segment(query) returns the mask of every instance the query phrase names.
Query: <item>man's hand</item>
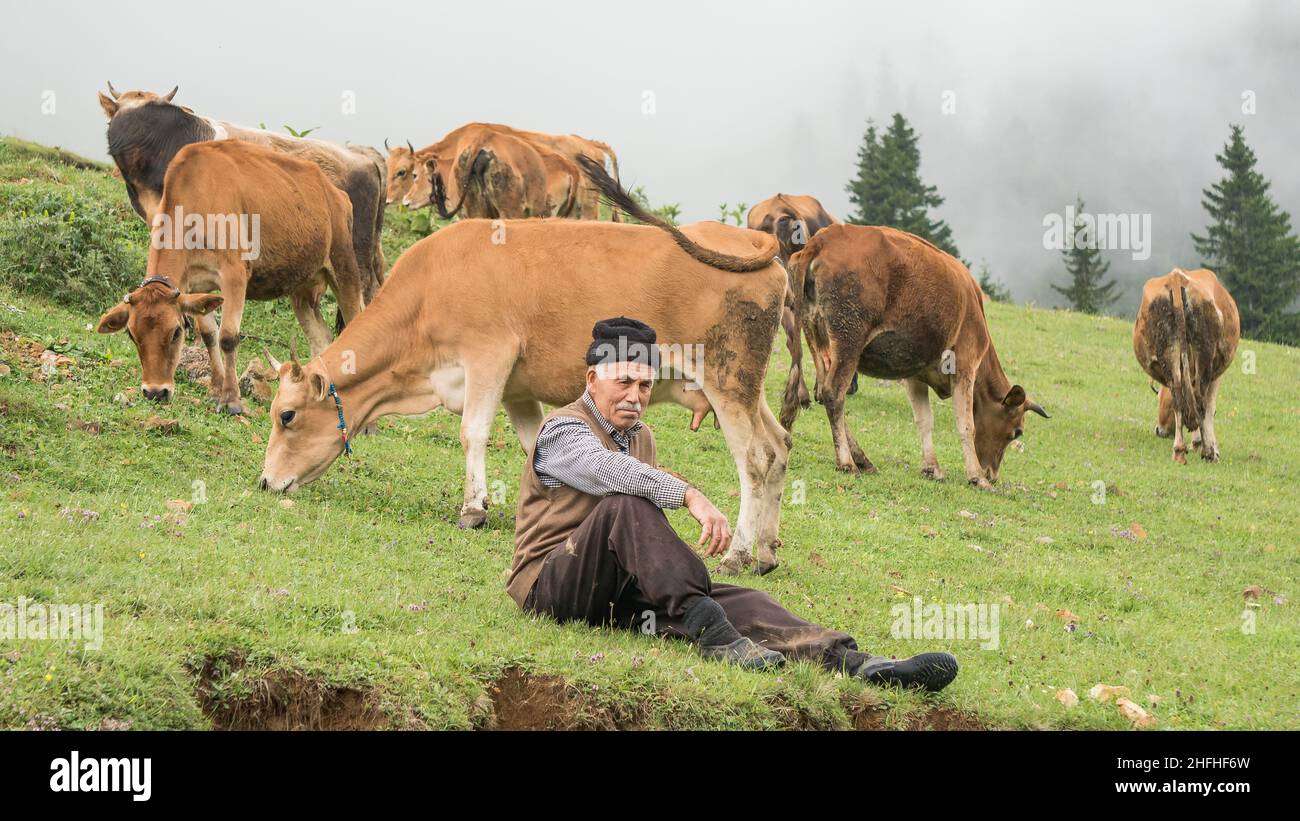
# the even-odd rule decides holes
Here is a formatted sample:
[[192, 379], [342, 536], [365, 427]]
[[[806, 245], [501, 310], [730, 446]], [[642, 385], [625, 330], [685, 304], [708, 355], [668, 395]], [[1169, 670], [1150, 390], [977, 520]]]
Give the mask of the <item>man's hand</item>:
[[730, 545], [732, 536], [728, 521], [725, 515], [720, 511], [697, 488], [689, 487], [684, 495], [684, 503], [690, 513], [703, 526], [698, 545], [708, 544], [706, 555], [715, 556], [725, 552]]

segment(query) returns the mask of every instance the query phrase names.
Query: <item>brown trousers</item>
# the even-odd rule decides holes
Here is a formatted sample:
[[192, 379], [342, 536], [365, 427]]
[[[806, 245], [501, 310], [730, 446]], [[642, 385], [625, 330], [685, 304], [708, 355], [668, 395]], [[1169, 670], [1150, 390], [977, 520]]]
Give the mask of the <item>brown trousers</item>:
[[864, 657], [851, 636], [810, 623], [784, 609], [769, 594], [756, 589], [712, 582], [705, 563], [676, 533], [661, 510], [645, 498], [619, 494], [604, 497], [567, 541], [546, 556], [540, 573], [524, 604], [524, 610], [549, 615], [559, 621], [583, 621], [595, 625], [612, 625], [687, 639], [682, 619], [685, 608], [698, 596], [710, 596], [722, 606], [728, 619], [741, 635], [791, 658], [818, 661], [831, 671], [854, 666]]

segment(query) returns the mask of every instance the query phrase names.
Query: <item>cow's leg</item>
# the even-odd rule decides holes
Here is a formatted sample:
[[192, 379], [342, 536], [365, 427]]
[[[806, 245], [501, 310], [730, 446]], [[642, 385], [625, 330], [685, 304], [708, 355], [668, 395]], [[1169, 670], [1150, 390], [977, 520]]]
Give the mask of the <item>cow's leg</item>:
[[825, 406], [830, 424], [836, 455], [837, 468], [852, 473], [864, 472], [870, 474], [878, 473], [877, 469], [866, 456], [848, 430], [844, 415], [847, 388], [853, 376], [856, 358], [845, 358], [837, 363], [837, 367], [830, 372], [825, 383], [817, 385], [818, 401]]
[[783, 394], [780, 422], [783, 428], [790, 432], [801, 408], [807, 408], [810, 404], [810, 397], [802, 372], [802, 356], [801, 331], [798, 319], [787, 295], [787, 304], [782, 311], [782, 326], [786, 334], [787, 348], [791, 357], [790, 371]]
[[1217, 394], [1222, 376], [1215, 379], [1209, 386], [1207, 391], [1204, 416], [1201, 431], [1202, 435], [1200, 452], [1203, 459], [1214, 462], [1218, 462], [1220, 455], [1214, 425]]
[[212, 313], [198, 315], [194, 317], [198, 333], [207, 352], [210, 365], [210, 372], [208, 392], [210, 398], [216, 400], [220, 398], [224, 385], [224, 369], [222, 365], [219, 345], [218, 328], [217, 320]]
[[1174, 462], [1181, 464], [1186, 464], [1186, 457], [1187, 447], [1184, 438], [1183, 424], [1181, 415], [1175, 407], [1174, 413], [1173, 452], [1172, 458]]
[[1155, 433], [1158, 437], [1167, 438], [1174, 436], [1174, 410], [1172, 393], [1168, 387], [1162, 386], [1158, 395], [1158, 415]]
[[975, 428], [973, 408], [974, 390], [974, 371], [967, 374], [959, 374], [954, 378], [952, 399], [957, 430], [962, 447], [965, 471], [968, 482], [982, 489], [991, 489], [992, 485], [988, 479], [979, 460], [975, 445]]
[[336, 244], [331, 253], [330, 267], [327, 273], [345, 323], [351, 322], [373, 295], [373, 288], [368, 287], [366, 277], [370, 275], [359, 266], [356, 255], [352, 248]]
[[929, 395], [929, 385], [915, 378], [903, 379], [910, 400], [915, 423], [921, 442], [923, 461], [921, 472], [924, 477], [942, 481], [945, 477], [938, 464], [933, 443], [933, 412]]
[[295, 316], [308, 338], [311, 354], [314, 357], [318, 355], [330, 344], [331, 338], [329, 330], [321, 313], [319, 304], [320, 290], [314, 283], [307, 283], [290, 293], [290, 300]]
[[219, 336], [219, 343], [222, 355], [222, 388], [216, 403], [217, 410], [223, 410], [234, 415], [242, 415], [245, 411], [239, 394], [237, 356], [247, 280], [246, 272], [242, 271], [234, 276], [227, 276], [223, 269], [221, 290], [223, 298]]
[[787, 472], [789, 453], [793, 439], [772, 413], [766, 402], [760, 399], [759, 404], [760, 419], [767, 437], [763, 455], [771, 454], [765, 479], [761, 484], [761, 493], [759, 497], [758, 526], [756, 537], [759, 575], [766, 574], [778, 566], [777, 550], [781, 545], [779, 530], [782, 499]]
[[510, 370], [509, 363], [488, 363], [466, 368], [464, 405], [461, 422], [460, 437], [466, 461], [464, 499], [457, 526], [463, 529], [480, 527], [487, 519], [486, 449], [491, 429]]
[[738, 471], [740, 488], [740, 508], [733, 533], [732, 542], [717, 571], [725, 575], [736, 575], [751, 564], [758, 525], [756, 503], [761, 490], [757, 479], [765, 475], [765, 468], [758, 470], [755, 448], [763, 437], [759, 436], [757, 416], [753, 408], [746, 408], [732, 397], [709, 397]]
[[544, 415], [540, 401], [535, 400], [517, 400], [503, 403], [509, 418], [526, 455], [536, 443]]

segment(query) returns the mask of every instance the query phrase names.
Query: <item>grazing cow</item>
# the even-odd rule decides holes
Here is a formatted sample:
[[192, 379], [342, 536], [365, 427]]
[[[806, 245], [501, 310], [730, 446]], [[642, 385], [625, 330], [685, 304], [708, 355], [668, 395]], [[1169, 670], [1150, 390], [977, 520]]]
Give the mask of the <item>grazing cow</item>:
[[[772, 234], [777, 237], [781, 262], [788, 269], [790, 257], [805, 246], [808, 240], [818, 232], [831, 225], [842, 224], [840, 220], [829, 213], [814, 196], [778, 194], [751, 207], [746, 220], [748, 228]], [[783, 312], [782, 324], [787, 340], [787, 347], [791, 355], [791, 367], [796, 368], [801, 359], [800, 321], [795, 315], [793, 290], [787, 294], [786, 306]], [[796, 376], [799, 404], [806, 408], [810, 403], [809, 395], [801, 373]], [[856, 373], [848, 389], [849, 394], [856, 393], [857, 383]]]
[[[790, 440], [767, 406], [762, 386], [787, 284], [771, 236], [712, 222], [676, 229], [638, 207], [597, 164], [588, 161], [583, 170], [609, 199], [647, 225], [571, 220], [461, 221], [417, 242], [400, 257], [379, 297], [312, 363], [279, 365], [280, 385], [272, 406], [272, 424], [260, 487], [288, 492], [320, 476], [346, 447], [337, 425], [355, 429], [387, 414], [421, 414], [441, 405], [461, 416], [461, 441], [466, 455], [466, 482], [459, 526], [476, 528], [486, 520], [485, 454], [495, 411], [503, 404], [525, 449], [536, 441], [544, 403], [561, 406], [584, 392], [585, 355], [594, 323], [608, 316], [633, 315], [657, 328], [666, 373], [654, 386], [651, 401], [671, 401], [689, 408], [697, 421], [712, 407], [740, 475], [740, 509], [734, 539], [720, 569], [735, 574], [751, 562], [756, 544], [760, 573], [776, 567], [780, 505]], [[346, 351], [356, 351], [353, 370], [343, 368]], [[492, 235], [504, 225], [506, 242], [495, 243]]]
[[442, 218], [449, 219], [461, 213], [470, 218], [515, 219], [535, 217], [566, 216], [576, 208], [579, 171], [573, 163], [555, 152], [509, 134], [485, 131], [461, 143], [459, 154], [437, 155], [426, 150], [416, 153], [411, 186], [402, 202], [409, 207], [431, 201]]
[[[1006, 378], [990, 337], [978, 286], [963, 264], [919, 237], [895, 229], [878, 226], [836, 225], [822, 230], [792, 257], [790, 269], [797, 306], [817, 376], [816, 399], [827, 409], [840, 470], [877, 472], [848, 431], [843, 416], [845, 391], [854, 372], [905, 382], [923, 450], [923, 476], [943, 479], [933, 448], [929, 388], [941, 398], [952, 397], [968, 482], [986, 489], [996, 482], [1006, 446], [1022, 435], [1025, 413], [1030, 410], [1046, 418], [1048, 414]], [[785, 390], [781, 420], [793, 423], [799, 408], [793, 372]]]
[[[607, 161], [613, 170], [614, 180], [618, 180], [618, 160], [613, 150], [605, 143], [572, 135], [558, 135], [518, 129], [495, 123], [469, 123], [454, 130], [437, 142], [419, 150], [447, 160], [449, 165], [466, 149], [466, 140], [481, 139], [485, 131], [506, 134], [525, 140], [539, 149], [547, 149], [576, 164], [579, 156], [584, 156], [604, 166]], [[389, 149], [388, 164], [388, 203], [403, 200], [411, 185], [414, 155], [418, 152], [408, 143], [406, 148], [398, 147]], [[594, 190], [577, 185], [576, 167], [549, 160], [549, 170], [561, 169], [565, 174], [574, 176], [577, 201], [570, 211], [558, 215], [584, 219], [597, 219], [599, 214], [599, 194]], [[563, 179], [552, 179], [548, 186], [553, 190], [564, 184]], [[427, 201], [412, 198], [413, 207], [423, 207]], [[619, 221], [618, 208], [614, 207], [611, 215], [612, 221]]]
[[[333, 290], [345, 321], [351, 321], [362, 309], [362, 283], [351, 242], [351, 207], [349, 199], [311, 162], [245, 142], [228, 140], [191, 143], [177, 151], [167, 170], [148, 259], [147, 282], [102, 316], [98, 329], [101, 334], [127, 329], [141, 357], [144, 395], [166, 401], [174, 391], [174, 375], [181, 353], [183, 314], [195, 316], [211, 363], [211, 388], [220, 410], [241, 414], [236, 356], [245, 299], [266, 300], [289, 296], [297, 319], [307, 333], [314, 354], [322, 351], [331, 337], [319, 310], [319, 300], [326, 285]], [[252, 224], [253, 246], [234, 240], [227, 234], [242, 218]], [[218, 336], [209, 312], [222, 305], [218, 355]], [[221, 296], [204, 295], [219, 288]]]
[[231, 139], [248, 142], [313, 162], [324, 172], [328, 180], [348, 196], [353, 216], [352, 245], [363, 276], [364, 298], [368, 301], [383, 283], [385, 265], [381, 245], [386, 177], [384, 158], [373, 148], [358, 146], [339, 146], [322, 140], [292, 137], [260, 129], [253, 129], [195, 114], [191, 109], [172, 103], [177, 89], [162, 97], [146, 90], [117, 93], [109, 83], [111, 97], [100, 92], [98, 101], [109, 120], [108, 135], [109, 151], [126, 184], [132, 206], [147, 222], [152, 220], [161, 198], [165, 173], [174, 156], [184, 146], [195, 142]]
[[1213, 272], [1204, 268], [1190, 272], [1175, 268], [1171, 273], [1146, 281], [1134, 328], [1133, 347], [1142, 370], [1162, 386], [1159, 392], [1157, 436], [1173, 437], [1173, 461], [1185, 464], [1187, 448], [1183, 436], [1184, 428], [1191, 432], [1192, 444], [1205, 460], [1218, 461], [1220, 453], [1214, 427], [1215, 409], [1219, 385], [1234, 356], [1241, 335], [1237, 305]]

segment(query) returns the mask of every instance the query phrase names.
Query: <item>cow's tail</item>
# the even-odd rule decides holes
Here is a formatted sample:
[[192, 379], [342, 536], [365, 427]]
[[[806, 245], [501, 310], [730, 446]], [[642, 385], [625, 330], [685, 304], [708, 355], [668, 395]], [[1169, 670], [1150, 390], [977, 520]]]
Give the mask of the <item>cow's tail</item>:
[[1167, 289], [1172, 317], [1173, 340], [1169, 354], [1170, 386], [1175, 408], [1180, 416], [1183, 426], [1192, 431], [1200, 430], [1204, 411], [1204, 403], [1195, 387], [1199, 364], [1196, 345], [1194, 341], [1201, 331], [1197, 326], [1197, 314], [1185, 283]]
[[[613, 180], [621, 186], [621, 179], [617, 155], [609, 145], [603, 142], [593, 140], [592, 142], [605, 156], [613, 170]], [[616, 222], [621, 222], [619, 209], [611, 203], [611, 221]]]
[[640, 222], [656, 227], [668, 233], [680, 248], [696, 260], [719, 270], [738, 273], [760, 270], [769, 266], [777, 255], [776, 239], [770, 235], [764, 235], [764, 247], [755, 254], [743, 257], [727, 254], [704, 247], [693, 241], [672, 224], [650, 213], [639, 204], [607, 173], [602, 164], [584, 155], [577, 158], [584, 173], [597, 189], [609, 202]]
[[459, 181], [459, 200], [455, 207], [450, 212], [446, 210], [446, 202], [445, 191], [438, 182], [439, 178], [435, 177], [435, 185], [437, 189], [433, 198], [440, 215], [443, 219], [451, 219], [459, 213], [465, 202], [469, 186], [477, 181], [481, 184], [485, 184], [486, 174], [488, 168], [494, 156], [485, 148], [479, 148], [463, 179]]
[[779, 421], [784, 429], [791, 434], [800, 409], [808, 402], [807, 388], [802, 373], [802, 349], [801, 338], [805, 305], [805, 289], [811, 285], [810, 255], [799, 250], [786, 260], [787, 282], [782, 323], [787, 335], [787, 345], [791, 359], [790, 371], [783, 394]]

